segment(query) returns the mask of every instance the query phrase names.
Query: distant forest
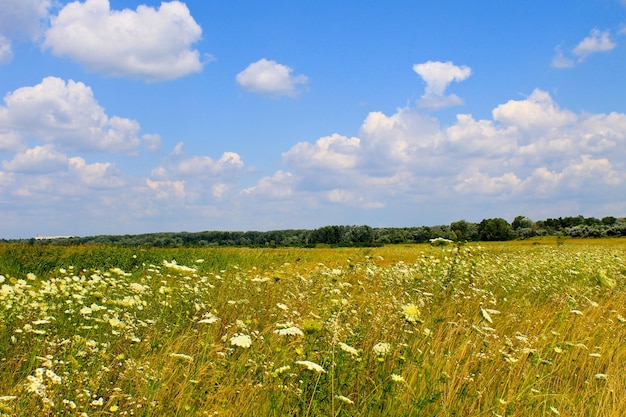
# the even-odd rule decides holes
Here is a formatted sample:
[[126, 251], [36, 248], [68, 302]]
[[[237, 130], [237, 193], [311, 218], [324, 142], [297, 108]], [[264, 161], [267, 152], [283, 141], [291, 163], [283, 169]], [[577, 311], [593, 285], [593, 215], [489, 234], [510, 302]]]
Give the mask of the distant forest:
[[447, 225], [395, 228], [374, 228], [365, 225], [357, 226], [326, 226], [311, 230], [279, 230], [263, 232], [255, 231], [240, 232], [236, 231], [167, 232], [131, 235], [102, 235], [86, 237], [38, 238], [1, 241], [24, 243], [35, 245], [78, 245], [101, 244], [127, 246], [165, 247], [200, 247], [223, 246], [268, 247], [313, 247], [321, 245], [338, 246], [378, 246], [386, 244], [413, 243], [425, 243], [438, 238], [456, 241], [502, 241], [518, 239], [525, 239], [537, 236], [555, 236], [589, 238], [626, 236], [626, 218], [606, 217], [601, 219], [579, 216], [534, 221], [524, 216], [518, 216], [510, 223], [501, 218], [484, 219], [480, 223], [476, 223], [460, 220]]

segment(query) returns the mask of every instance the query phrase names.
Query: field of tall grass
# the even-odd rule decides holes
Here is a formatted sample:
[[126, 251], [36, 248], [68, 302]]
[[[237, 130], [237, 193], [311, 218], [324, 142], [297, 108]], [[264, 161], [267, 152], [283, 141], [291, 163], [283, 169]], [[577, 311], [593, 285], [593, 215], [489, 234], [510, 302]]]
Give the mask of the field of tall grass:
[[414, 245], [373, 248], [259, 249], [229, 248], [150, 249], [91, 246], [80, 247], [0, 245], [0, 416], [560, 416], [622, 416], [626, 414], [626, 239], [605, 240], [549, 240], [440, 246]]

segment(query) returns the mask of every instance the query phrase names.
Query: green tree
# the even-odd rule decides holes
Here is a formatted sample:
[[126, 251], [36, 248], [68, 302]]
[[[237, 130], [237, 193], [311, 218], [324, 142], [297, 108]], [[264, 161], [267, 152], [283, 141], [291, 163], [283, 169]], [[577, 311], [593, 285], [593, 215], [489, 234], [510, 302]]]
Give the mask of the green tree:
[[492, 219], [483, 219], [479, 225], [479, 229], [480, 239], [484, 241], [502, 241], [514, 239], [513, 231], [510, 224], [505, 219], [499, 218], [494, 218]]

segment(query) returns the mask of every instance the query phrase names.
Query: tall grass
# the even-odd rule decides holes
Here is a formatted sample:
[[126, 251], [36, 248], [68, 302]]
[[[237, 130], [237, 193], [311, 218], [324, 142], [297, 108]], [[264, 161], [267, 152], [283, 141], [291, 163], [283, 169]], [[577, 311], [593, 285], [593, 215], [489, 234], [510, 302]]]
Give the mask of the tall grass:
[[569, 241], [562, 244], [544, 240], [535, 242], [434, 247], [418, 245], [362, 249], [149, 249], [101, 247], [62, 247], [0, 246], [0, 416], [111, 416], [214, 416], [470, 416], [622, 416], [626, 406], [626, 246], [625, 240]]

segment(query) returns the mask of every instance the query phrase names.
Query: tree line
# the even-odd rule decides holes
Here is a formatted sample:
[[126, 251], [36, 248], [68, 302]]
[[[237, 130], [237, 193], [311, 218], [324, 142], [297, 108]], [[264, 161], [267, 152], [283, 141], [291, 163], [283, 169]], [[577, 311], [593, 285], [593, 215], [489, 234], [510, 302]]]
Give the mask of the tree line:
[[240, 246], [251, 247], [286, 247], [290, 246], [313, 247], [321, 245], [340, 246], [378, 246], [386, 244], [413, 243], [425, 243], [438, 238], [456, 241], [501, 241], [530, 238], [537, 236], [556, 236], [589, 238], [596, 237], [617, 237], [626, 236], [626, 218], [606, 217], [601, 219], [579, 216], [534, 221], [525, 216], [518, 216], [510, 223], [502, 218], [485, 219], [478, 223], [460, 220], [447, 225], [395, 228], [375, 228], [365, 225], [330, 225], [311, 230], [301, 229], [294, 230], [254, 231], [213, 231], [191, 232], [168, 232], [128, 235], [101, 235], [85, 237], [71, 237], [51, 239], [23, 239], [10, 241], [38, 245], [55, 244], [70, 245], [107, 244], [125, 246], [174, 247]]

